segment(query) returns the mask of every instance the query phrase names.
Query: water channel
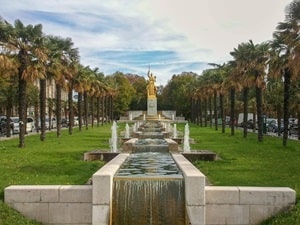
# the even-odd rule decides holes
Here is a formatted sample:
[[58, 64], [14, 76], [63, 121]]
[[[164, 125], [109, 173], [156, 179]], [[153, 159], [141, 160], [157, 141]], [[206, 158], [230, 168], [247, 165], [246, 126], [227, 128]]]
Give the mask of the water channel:
[[[112, 225], [165, 225], [169, 224], [176, 225], [185, 225], [185, 199], [184, 180], [181, 171], [177, 166], [171, 154], [166, 150], [168, 146], [164, 139], [150, 138], [139, 139], [136, 144], [137, 151], [131, 154], [117, 172], [114, 177], [112, 208]], [[153, 131], [153, 124], [149, 131], [144, 127], [144, 132], [160, 132], [158, 131]], [[159, 137], [155, 133], [153, 137]]]

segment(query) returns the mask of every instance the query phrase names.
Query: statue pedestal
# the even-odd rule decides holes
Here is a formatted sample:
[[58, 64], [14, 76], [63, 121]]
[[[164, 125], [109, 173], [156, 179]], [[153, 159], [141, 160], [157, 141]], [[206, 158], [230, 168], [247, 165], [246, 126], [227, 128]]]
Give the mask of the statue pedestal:
[[148, 98], [147, 103], [147, 115], [152, 116], [157, 116], [157, 99], [155, 98]]

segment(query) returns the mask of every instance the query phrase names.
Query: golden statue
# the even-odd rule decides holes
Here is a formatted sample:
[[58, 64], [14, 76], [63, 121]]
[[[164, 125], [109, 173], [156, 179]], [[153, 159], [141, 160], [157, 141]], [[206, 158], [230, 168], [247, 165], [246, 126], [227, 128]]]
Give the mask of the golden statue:
[[147, 86], [148, 99], [149, 97], [151, 98], [156, 97], [156, 88], [155, 84], [156, 80], [156, 76], [152, 76], [154, 75], [151, 73], [150, 74], [150, 69], [147, 74], [147, 75], [149, 79]]

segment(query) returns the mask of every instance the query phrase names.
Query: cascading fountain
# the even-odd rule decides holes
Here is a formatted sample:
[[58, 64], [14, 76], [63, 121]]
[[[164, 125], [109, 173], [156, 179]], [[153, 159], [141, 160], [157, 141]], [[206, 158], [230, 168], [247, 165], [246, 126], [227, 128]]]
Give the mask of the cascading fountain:
[[111, 135], [110, 144], [111, 152], [116, 152], [118, 151], [117, 146], [117, 125], [116, 121], [113, 121], [113, 124], [111, 128]]
[[[117, 172], [114, 177], [112, 207], [112, 225], [131, 225], [135, 224], [142, 225], [158, 225], [162, 224], [185, 225], [186, 212], [185, 207], [185, 188], [183, 176], [168, 150], [168, 143], [162, 138], [141, 138], [136, 141], [134, 153], [130, 155]], [[144, 123], [143, 128], [143, 133], [161, 133], [161, 126], [153, 126], [154, 123]]]
[[137, 123], [134, 123], [132, 126], [132, 131], [134, 134], [137, 130]]
[[183, 150], [186, 154], [187, 153], [191, 152], [190, 148], [189, 139], [189, 126], [187, 122], [185, 126], [184, 141], [184, 145]]
[[175, 123], [173, 126], [173, 138], [177, 138], [177, 127]]
[[127, 122], [125, 126], [125, 131], [124, 138], [129, 138], [130, 136], [129, 126]]

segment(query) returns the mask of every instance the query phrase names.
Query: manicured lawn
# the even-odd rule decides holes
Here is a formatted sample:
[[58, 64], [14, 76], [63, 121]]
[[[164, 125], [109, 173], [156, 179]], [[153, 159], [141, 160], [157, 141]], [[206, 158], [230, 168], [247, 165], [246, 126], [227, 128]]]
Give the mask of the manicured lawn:
[[[241, 132], [237, 131], [235, 136], [230, 136], [229, 129], [223, 135], [220, 128], [217, 132], [212, 128], [203, 128], [190, 124], [190, 136], [195, 140], [195, 144], [191, 144], [191, 150], [210, 150], [216, 152], [221, 159], [214, 162], [199, 161], [194, 164], [207, 176], [213, 185], [258, 186], [287, 186], [296, 190], [298, 202], [293, 212], [284, 214], [263, 225], [277, 225], [300, 224], [300, 172], [299, 168], [300, 152], [300, 141], [289, 141], [286, 148], [282, 147], [282, 139], [274, 137], [264, 137], [264, 143], [258, 143], [256, 134], [251, 134], [244, 140]], [[84, 129], [80, 133], [76, 127], [72, 136], [68, 135], [67, 130], [63, 131], [61, 139], [56, 138], [55, 132], [47, 133], [46, 142], [40, 142], [38, 134], [26, 137], [26, 149], [18, 149], [18, 139], [13, 139], [0, 142], [0, 225], [21, 224], [31, 225], [39, 223], [27, 220], [14, 211], [3, 204], [4, 196], [4, 188], [13, 184], [84, 184], [104, 163], [99, 161], [89, 162], [82, 161], [84, 152], [99, 149], [109, 149], [109, 140], [111, 133], [110, 125]], [[118, 124], [118, 132], [125, 130], [125, 124]], [[184, 124], [177, 124], [177, 130], [184, 132]]]
[[83, 129], [80, 133], [78, 128], [74, 128], [73, 135], [68, 135], [67, 130], [63, 130], [61, 138], [56, 138], [56, 132], [47, 133], [45, 142], [41, 142], [38, 135], [33, 135], [27, 136], [25, 140], [26, 148], [22, 149], [18, 148], [18, 138], [2, 141], [0, 143], [0, 172], [1, 176], [0, 183], [0, 225], [25, 224], [39, 224], [27, 220], [23, 218], [18, 214], [3, 204], [4, 196], [4, 188], [10, 185], [27, 184], [85, 184], [95, 171], [97, 171], [104, 163], [100, 161], [87, 162], [83, 161], [83, 156], [84, 152], [99, 149], [109, 149], [110, 125], [105, 125], [104, 127], [98, 128], [94, 127], [87, 130]]
[[[208, 178], [213, 185], [222, 186], [268, 186], [272, 187], [281, 186], [289, 187], [295, 190], [297, 194], [297, 204], [293, 212], [285, 213], [264, 223], [264, 225], [300, 225], [300, 141], [293, 140], [289, 140], [287, 148], [282, 146], [282, 138], [265, 136], [263, 143], [257, 143], [257, 134], [249, 133], [247, 139], [243, 138], [241, 131], [236, 130], [235, 136], [231, 136], [229, 129], [222, 135], [220, 127], [218, 131], [212, 128], [200, 128], [194, 125], [190, 125], [190, 137], [195, 139], [195, 144], [191, 144], [191, 150], [210, 150], [216, 152], [220, 158], [218, 161], [210, 162], [199, 161], [194, 163]], [[180, 131], [184, 130], [183, 125], [178, 125]]]

